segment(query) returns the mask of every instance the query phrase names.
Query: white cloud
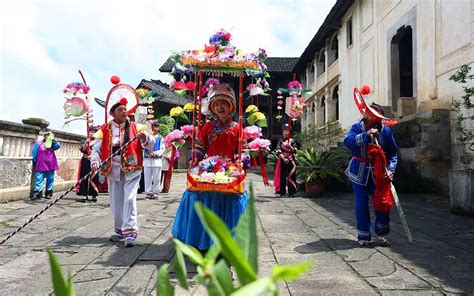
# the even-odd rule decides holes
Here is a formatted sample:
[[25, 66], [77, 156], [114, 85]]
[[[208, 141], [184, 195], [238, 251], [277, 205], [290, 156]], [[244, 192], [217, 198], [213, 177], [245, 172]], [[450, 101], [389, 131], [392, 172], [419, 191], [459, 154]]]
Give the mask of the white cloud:
[[[98, 1], [88, 0], [58, 1], [35, 0], [31, 1], [2, 1], [1, 7], [0, 110], [0, 119], [18, 122], [31, 114], [50, 120], [52, 128], [61, 129], [64, 121], [62, 90], [67, 83], [80, 80], [77, 70], [82, 69], [91, 88], [92, 95], [104, 99], [111, 86], [109, 79], [111, 75], [119, 75], [123, 82], [135, 86], [143, 79], [156, 78], [169, 82], [168, 76], [157, 71], [173, 50], [182, 50], [202, 47], [214, 31], [220, 28], [231, 30], [234, 44], [248, 53], [264, 47], [270, 56], [299, 57], [322, 23], [335, 0], [315, 1], [255, 1], [247, 0], [238, 2], [220, 1], [154, 1], [150, 0], [134, 1]], [[84, 129], [84, 122], [77, 122], [62, 129], [66, 131], [75, 132]], [[103, 109], [94, 103], [95, 117], [98, 123], [103, 122]]]

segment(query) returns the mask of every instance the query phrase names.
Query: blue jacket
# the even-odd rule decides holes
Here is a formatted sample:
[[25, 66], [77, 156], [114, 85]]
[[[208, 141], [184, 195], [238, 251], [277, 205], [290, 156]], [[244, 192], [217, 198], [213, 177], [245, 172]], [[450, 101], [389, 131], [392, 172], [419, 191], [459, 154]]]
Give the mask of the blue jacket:
[[[367, 148], [369, 143], [374, 143], [373, 139], [367, 136], [367, 132], [365, 130], [363, 120], [358, 123], [354, 124], [344, 140], [345, 145], [352, 153], [352, 157], [345, 172], [351, 181], [358, 184], [366, 186], [368, 181], [369, 173], [373, 167], [371, 163], [360, 161], [353, 157], [358, 157], [363, 159], [367, 159]], [[387, 160], [387, 167], [393, 174], [395, 171], [398, 160], [397, 155], [398, 148], [390, 128], [386, 126], [382, 126], [382, 131], [378, 138], [378, 141], [385, 153]]]

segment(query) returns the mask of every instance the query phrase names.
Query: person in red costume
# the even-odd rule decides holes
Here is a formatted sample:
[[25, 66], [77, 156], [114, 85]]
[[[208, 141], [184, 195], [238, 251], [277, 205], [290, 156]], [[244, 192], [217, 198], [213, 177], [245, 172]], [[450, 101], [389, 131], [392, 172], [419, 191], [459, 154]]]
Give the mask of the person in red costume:
[[119, 102], [113, 105], [110, 110], [113, 120], [103, 125], [100, 129], [94, 136], [96, 139], [91, 155], [91, 167], [94, 171], [98, 170], [101, 162], [105, 160], [131, 139], [138, 138], [110, 160], [100, 167], [100, 173], [108, 178], [108, 184], [110, 195], [110, 203], [112, 212], [114, 219], [115, 233], [110, 237], [110, 241], [123, 241], [126, 247], [131, 247], [135, 245], [135, 241], [138, 235], [137, 211], [136, 198], [143, 165], [142, 154], [143, 156], [142, 143], [151, 149], [154, 143], [154, 138], [146, 133], [146, 125], [138, 124], [129, 120], [127, 116], [127, 100], [123, 97]]
[[[186, 244], [191, 245], [201, 250], [208, 250], [212, 243], [211, 239], [204, 229], [194, 209], [194, 202], [198, 201], [208, 208], [212, 210], [225, 222], [229, 229], [233, 229], [247, 206], [248, 196], [247, 190], [240, 194], [230, 194], [218, 192], [207, 192], [203, 191], [199, 192], [186, 190], [183, 194], [179, 208], [177, 212], [172, 231], [173, 236]], [[227, 84], [218, 84], [213, 86], [209, 93], [209, 110], [216, 119], [205, 124], [198, 133], [198, 139], [196, 145], [195, 160], [190, 165], [195, 165], [206, 156], [221, 156], [237, 163], [242, 163], [234, 158], [238, 151], [239, 129], [239, 125], [231, 119], [231, 115], [235, 112], [235, 94], [231, 87]]]

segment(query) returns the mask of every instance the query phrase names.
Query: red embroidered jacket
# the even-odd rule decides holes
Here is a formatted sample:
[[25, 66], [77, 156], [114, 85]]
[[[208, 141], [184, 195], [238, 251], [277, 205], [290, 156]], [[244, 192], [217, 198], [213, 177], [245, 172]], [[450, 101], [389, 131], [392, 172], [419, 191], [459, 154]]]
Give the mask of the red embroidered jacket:
[[197, 159], [199, 160], [203, 159], [204, 155], [211, 156], [219, 155], [234, 160], [234, 156], [237, 152], [239, 135], [239, 125], [230, 119], [225, 123], [217, 119], [210, 122], [205, 123], [198, 134], [198, 140], [196, 145]]

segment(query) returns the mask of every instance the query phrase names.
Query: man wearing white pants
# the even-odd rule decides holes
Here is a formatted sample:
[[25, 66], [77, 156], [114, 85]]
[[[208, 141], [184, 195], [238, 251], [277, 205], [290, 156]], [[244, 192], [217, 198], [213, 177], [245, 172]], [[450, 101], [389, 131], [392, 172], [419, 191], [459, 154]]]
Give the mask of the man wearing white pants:
[[151, 151], [145, 147], [144, 154], [144, 158], [143, 162], [144, 168], [145, 186], [146, 198], [151, 199], [157, 199], [159, 191], [161, 178], [162, 164], [162, 157], [165, 150], [164, 142], [161, 136], [159, 136], [159, 123], [153, 120], [152, 125], [152, 132], [155, 139], [155, 142]]
[[122, 146], [130, 140], [136, 137], [138, 140], [133, 141], [119, 153], [110, 160], [104, 163], [100, 168], [102, 175], [107, 176], [110, 196], [110, 203], [114, 221], [115, 233], [110, 238], [111, 241], [123, 241], [126, 247], [131, 247], [135, 245], [135, 241], [138, 235], [137, 210], [136, 198], [139, 185], [143, 161], [142, 157], [143, 155], [142, 145], [151, 148], [154, 143], [154, 137], [146, 133], [146, 126], [132, 122], [127, 117], [127, 100], [123, 97], [119, 103], [114, 104], [110, 109], [110, 113], [115, 119], [103, 125], [99, 131], [95, 134], [96, 141], [91, 154], [91, 166], [92, 170], [98, 170], [101, 162], [105, 160]]

